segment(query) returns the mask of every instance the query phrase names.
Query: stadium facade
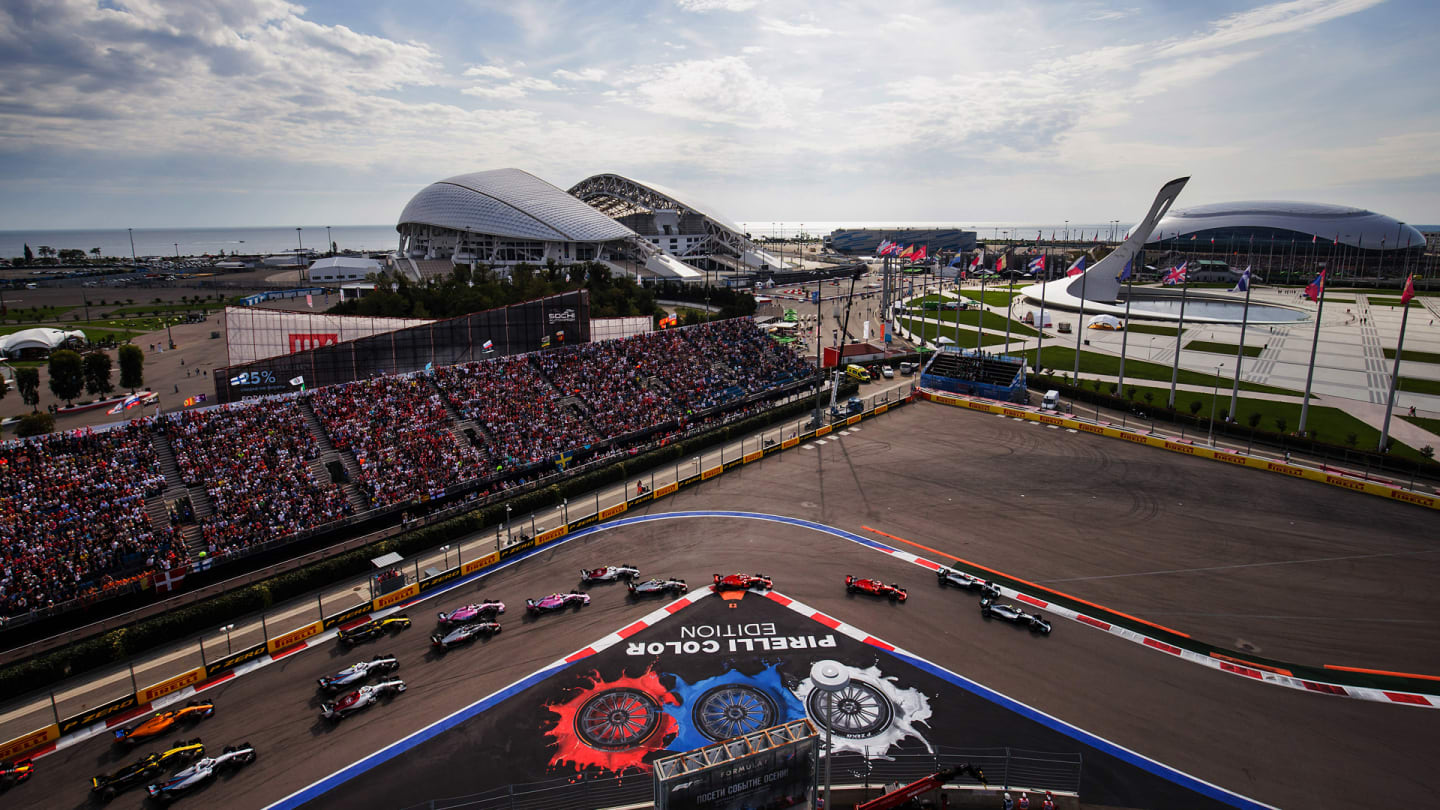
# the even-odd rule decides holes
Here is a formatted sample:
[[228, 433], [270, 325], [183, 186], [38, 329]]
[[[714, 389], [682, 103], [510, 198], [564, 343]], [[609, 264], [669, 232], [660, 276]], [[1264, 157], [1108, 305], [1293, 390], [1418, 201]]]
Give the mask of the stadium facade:
[[1360, 208], [1319, 203], [1276, 201], [1245, 201], [1210, 204], [1170, 210], [1157, 224], [1145, 242], [1148, 262], [1162, 266], [1174, 263], [1166, 255], [1227, 259], [1233, 264], [1252, 264], [1262, 270], [1302, 263], [1309, 269], [1330, 264], [1348, 275], [1396, 275], [1425, 252], [1426, 236], [1414, 227], [1386, 215]]
[[480, 263], [502, 271], [522, 263], [534, 265], [598, 262], [609, 265], [615, 272], [645, 281], [703, 281], [706, 270], [757, 270], [784, 264], [757, 248], [739, 228], [707, 206], [684, 202], [687, 198], [656, 185], [640, 183], [614, 174], [594, 175], [565, 191], [523, 170], [508, 168], [459, 175], [432, 183], [416, 194], [404, 207], [397, 224], [400, 269], [416, 280], [448, 273], [455, 264]]

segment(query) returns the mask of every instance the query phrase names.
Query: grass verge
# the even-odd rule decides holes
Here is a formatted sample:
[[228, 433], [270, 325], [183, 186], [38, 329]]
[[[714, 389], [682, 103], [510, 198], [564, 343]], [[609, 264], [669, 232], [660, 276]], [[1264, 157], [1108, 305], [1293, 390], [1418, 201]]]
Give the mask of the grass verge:
[[[1238, 344], [1225, 343], [1208, 341], [1192, 341], [1184, 346], [1184, 350], [1205, 352], [1225, 355], [1233, 357], [1238, 349]], [[1258, 357], [1262, 352], [1264, 347], [1254, 346], [1246, 346], [1244, 350], [1244, 357]]]
[[[1116, 356], [1081, 351], [1080, 373], [1118, 377], [1120, 357]], [[1125, 367], [1127, 380], [1139, 379], [1169, 382], [1171, 377], [1171, 366], [1128, 358]], [[1041, 366], [1064, 373], [1074, 369], [1074, 348], [1050, 346], [1045, 348], [1041, 361]], [[1182, 369], [1178, 373], [1178, 383], [1194, 385], [1213, 386], [1217, 383], [1216, 375]], [[1301, 397], [1303, 392], [1241, 381], [1241, 390], [1287, 395]], [[1233, 378], [1221, 374], [1217, 384], [1228, 388]], [[1035, 349], [1028, 349], [1021, 352], [1033, 366]]]
[[[1416, 362], [1440, 364], [1440, 353], [1427, 352], [1407, 350], [1402, 353], [1402, 360], [1406, 362]], [[1397, 350], [1393, 348], [1383, 348], [1385, 358], [1393, 360]]]

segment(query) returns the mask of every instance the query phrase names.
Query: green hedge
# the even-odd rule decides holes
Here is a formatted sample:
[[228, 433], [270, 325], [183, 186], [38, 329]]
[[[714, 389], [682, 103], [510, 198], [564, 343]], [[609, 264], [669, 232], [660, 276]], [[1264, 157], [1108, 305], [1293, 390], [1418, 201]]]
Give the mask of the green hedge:
[[[575, 498], [654, 468], [697, 454], [716, 444], [813, 410], [814, 402], [806, 399], [638, 455], [446, 520], [330, 557], [300, 568], [70, 645], [0, 669], [0, 694], [19, 695], [50, 686], [63, 679], [119, 661], [306, 594], [345, 579], [368, 574], [372, 558], [392, 551], [408, 557], [497, 525], [504, 521], [507, 502], [515, 513], [522, 514], [561, 504], [562, 498]], [[839, 387], [840, 400], [853, 395], [859, 386], [848, 380]], [[828, 405], [828, 394], [821, 394], [822, 406]]]

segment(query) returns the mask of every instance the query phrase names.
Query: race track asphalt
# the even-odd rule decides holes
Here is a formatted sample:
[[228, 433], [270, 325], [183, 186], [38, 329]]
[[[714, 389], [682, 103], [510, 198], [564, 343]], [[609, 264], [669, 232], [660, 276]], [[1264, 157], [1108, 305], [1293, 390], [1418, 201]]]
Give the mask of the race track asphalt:
[[[1218, 673], [1061, 619], [1045, 639], [980, 618], [973, 597], [934, 586], [930, 573], [857, 544], [789, 525], [730, 518], [684, 518], [622, 527], [571, 540], [410, 611], [415, 627], [345, 655], [331, 646], [303, 652], [205, 693], [218, 704], [215, 717], [173, 737], [201, 736], [212, 747], [249, 740], [260, 754], [256, 764], [185, 802], [225, 808], [264, 806], [645, 615], [655, 603], [630, 604], [619, 588], [597, 588], [594, 604], [577, 613], [526, 620], [523, 598], [576, 587], [578, 568], [632, 562], [647, 575], [675, 575], [700, 584], [716, 571], [764, 571], [787, 594], [967, 677], [1124, 746], [1252, 798], [1284, 807], [1433, 806], [1437, 801], [1435, 713], [1427, 710], [1301, 693]], [[639, 513], [725, 509], [800, 517], [864, 535], [864, 525], [1187, 632], [1198, 638], [1292, 660], [1433, 673], [1440, 670], [1436, 550], [1425, 539], [1434, 517], [1417, 508], [1115, 441], [922, 403], [882, 417], [819, 447], [778, 454], [657, 502]], [[382, 651], [399, 655], [409, 692], [333, 727], [319, 720], [315, 678]], [[93, 739], [42, 759], [34, 779], [4, 796], [7, 808], [84, 806], [89, 776], [130, 761], [106, 739]], [[483, 595], [511, 605], [497, 638], [437, 659], [427, 649], [435, 612]], [[847, 572], [905, 583], [913, 596], [902, 607], [847, 596], [842, 583]], [[409, 785], [415, 801], [467, 793], [465, 773]], [[118, 798], [117, 807], [142, 805], [141, 791]], [[993, 745], [1006, 745], [1006, 727], [994, 728]]]

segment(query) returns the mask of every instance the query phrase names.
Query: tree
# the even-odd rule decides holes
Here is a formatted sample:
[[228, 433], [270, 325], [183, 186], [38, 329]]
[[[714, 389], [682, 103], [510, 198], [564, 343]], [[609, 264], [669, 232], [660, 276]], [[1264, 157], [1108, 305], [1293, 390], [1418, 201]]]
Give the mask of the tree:
[[52, 352], [48, 364], [50, 389], [57, 399], [64, 400], [69, 406], [83, 392], [85, 384], [85, 374], [84, 363], [79, 353], [72, 350], [64, 349]]
[[1276, 417], [1274, 420], [1274, 424], [1278, 433], [1284, 434], [1288, 425], [1287, 420], [1283, 417]]
[[1248, 425], [1253, 430], [1257, 428], [1263, 419], [1263, 415], [1259, 412], [1251, 412], [1247, 418]]
[[25, 437], [50, 433], [54, 431], [54, 418], [51, 414], [36, 411], [21, 418], [16, 431], [17, 437]]
[[28, 265], [34, 263], [34, 254], [28, 243], [24, 243], [24, 253], [25, 263]]
[[112, 361], [108, 354], [102, 351], [91, 351], [84, 356], [84, 371], [86, 391], [93, 395], [104, 395], [109, 393], [113, 390], [112, 375]]
[[1418, 451], [1426, 460], [1433, 460], [1435, 449], [1432, 445], [1426, 445], [1422, 447]]
[[1195, 400], [1191, 400], [1189, 404], [1189, 409], [1193, 417], [1196, 416], [1203, 407], [1203, 403], [1197, 399]]
[[1134, 386], [1127, 386], [1126, 391], [1127, 399], [1131, 401], [1135, 399], [1137, 392], [1137, 388]]
[[95, 260], [99, 260], [102, 251], [100, 247], [94, 247], [89, 251]]
[[144, 385], [143, 368], [145, 360], [143, 350], [132, 344], [127, 344], [120, 347], [119, 354], [120, 377], [119, 386], [132, 392]]
[[14, 369], [14, 380], [23, 402], [34, 410], [38, 404], [39, 394], [39, 374], [38, 369], [31, 367]]
[[1143, 397], [1148, 406], [1153, 404], [1153, 399], [1154, 397], [1153, 392], [1147, 390], [1144, 392]]

